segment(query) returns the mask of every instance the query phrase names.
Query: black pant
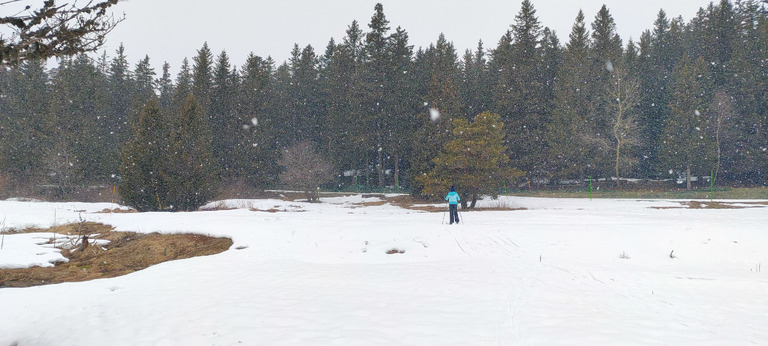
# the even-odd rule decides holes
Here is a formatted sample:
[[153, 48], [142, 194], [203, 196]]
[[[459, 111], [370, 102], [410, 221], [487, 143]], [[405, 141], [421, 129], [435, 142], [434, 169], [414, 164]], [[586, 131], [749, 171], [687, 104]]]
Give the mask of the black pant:
[[458, 208], [457, 204], [449, 204], [450, 224], [453, 224], [454, 222], [459, 223]]

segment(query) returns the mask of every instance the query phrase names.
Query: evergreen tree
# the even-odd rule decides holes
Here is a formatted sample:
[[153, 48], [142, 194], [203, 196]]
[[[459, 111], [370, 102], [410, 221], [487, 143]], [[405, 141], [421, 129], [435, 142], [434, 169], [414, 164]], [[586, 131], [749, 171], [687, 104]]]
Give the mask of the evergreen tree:
[[187, 58], [184, 58], [181, 66], [176, 78], [174, 94], [172, 100], [172, 113], [182, 108], [184, 103], [188, 96], [192, 94], [192, 87], [193, 83], [192, 78], [192, 73], [190, 69], [189, 63]]
[[611, 73], [616, 68], [621, 67], [623, 50], [621, 40], [616, 32], [616, 25], [606, 6], [603, 4], [592, 25], [592, 37], [590, 51], [591, 62], [590, 67], [590, 77], [588, 87], [588, 96], [592, 105], [592, 112], [588, 114], [586, 126], [588, 131], [587, 135], [592, 148], [592, 153], [590, 159], [592, 165], [600, 176], [610, 177], [613, 166], [611, 144], [613, 133], [612, 115], [617, 114], [609, 110], [610, 104], [614, 101], [608, 98], [609, 94], [604, 91], [616, 89], [611, 86]]
[[643, 33], [640, 42], [640, 56], [638, 63], [640, 89], [643, 91], [639, 108], [641, 130], [641, 137], [645, 138], [640, 150], [640, 171], [643, 176], [659, 178], [665, 174], [667, 170], [661, 164], [658, 151], [661, 145], [661, 134], [670, 111], [669, 106], [671, 101], [670, 88], [670, 82], [677, 57], [673, 53], [674, 34], [670, 30], [671, 24], [664, 11], [660, 10], [654, 24], [654, 29]]
[[541, 49], [540, 78], [540, 82], [543, 87], [540, 97], [543, 107], [543, 114], [547, 115], [546, 122], [548, 123], [555, 104], [555, 87], [559, 70], [563, 63], [563, 51], [556, 33], [548, 28], [544, 28], [542, 38]]
[[172, 203], [168, 198], [173, 171], [169, 161], [170, 143], [169, 135], [171, 132], [169, 120], [164, 114], [160, 106], [159, 99], [152, 97], [144, 106], [139, 114], [138, 120], [133, 127], [134, 137], [122, 148], [122, 163], [121, 170], [122, 182], [117, 189], [124, 203], [131, 206], [140, 211], [167, 210]]
[[119, 133], [114, 127], [120, 128], [125, 124], [115, 124], [114, 119], [109, 112], [110, 106], [115, 106], [106, 102], [111, 90], [104, 87], [108, 83], [99, 72], [92, 59], [85, 55], [79, 55], [73, 60], [62, 61], [53, 84], [53, 95], [51, 109], [51, 136], [53, 140], [48, 152], [44, 157], [54, 184], [60, 187], [60, 192], [68, 194], [75, 185], [109, 182], [119, 168]]
[[250, 53], [241, 71], [239, 79], [241, 86], [238, 90], [238, 118], [246, 123], [240, 125], [247, 128], [238, 144], [241, 151], [238, 176], [245, 180], [248, 184], [258, 187], [270, 186], [275, 183], [279, 169], [277, 163], [280, 146], [279, 138], [280, 128], [284, 126], [281, 118], [275, 116], [278, 112], [274, 88], [275, 81], [273, 77], [275, 73], [274, 61], [270, 58], [264, 59]]
[[231, 73], [231, 65], [226, 51], [222, 51], [216, 59], [211, 90], [210, 107], [210, 125], [213, 141], [212, 145], [213, 155], [217, 159], [220, 170], [219, 174], [220, 178], [231, 179], [239, 175], [238, 163], [248, 158], [240, 156], [238, 150], [243, 136], [247, 133], [242, 126], [250, 124], [250, 120], [246, 121], [236, 111], [236, 81]]
[[213, 70], [214, 58], [212, 53], [208, 46], [207, 42], [205, 42], [202, 48], [197, 51], [197, 55], [193, 58], [192, 73], [191, 77], [192, 79], [191, 90], [200, 104], [204, 117], [208, 118], [210, 116], [211, 98], [211, 94], [213, 82]]
[[116, 51], [117, 55], [111, 60], [108, 70], [108, 84], [107, 88], [109, 93], [108, 99], [109, 109], [104, 125], [112, 135], [109, 141], [109, 146], [115, 148], [115, 154], [119, 151], [120, 146], [127, 140], [128, 132], [129, 115], [131, 110], [131, 96], [134, 89], [133, 84], [134, 84], [125, 52], [124, 46], [121, 44]]
[[275, 70], [274, 77], [274, 84], [272, 88], [273, 96], [271, 102], [270, 109], [274, 111], [274, 120], [275, 124], [273, 136], [275, 148], [279, 150], [287, 147], [294, 142], [296, 134], [296, 129], [292, 121], [295, 111], [296, 102], [291, 94], [292, 82], [291, 69], [288, 64], [284, 62]]
[[487, 112], [483, 112], [475, 117], [471, 123], [461, 118], [454, 120], [453, 139], [447, 143], [439, 155], [434, 159], [435, 167], [428, 173], [416, 177], [417, 182], [424, 187], [421, 191], [422, 195], [431, 196], [437, 196], [445, 192], [448, 186], [455, 185], [462, 195], [462, 206], [466, 207], [467, 200], [471, 201], [469, 208], [474, 208], [479, 194], [496, 194], [498, 188], [514, 181], [521, 176], [522, 172], [509, 167], [509, 159], [506, 153], [507, 148], [504, 144], [504, 136], [503, 125], [498, 115]]
[[122, 150], [122, 174], [123, 180], [119, 188], [119, 192], [124, 202], [140, 211], [164, 210], [183, 211], [195, 210], [215, 196], [218, 181], [210, 144], [211, 140], [207, 127], [207, 123], [194, 96], [190, 95], [176, 116], [169, 118], [162, 113], [157, 97], [152, 97], [142, 109], [138, 122], [134, 127], [134, 137]]
[[713, 100], [713, 113], [720, 125], [719, 138], [721, 143], [719, 147], [722, 151], [723, 178], [736, 182], [746, 182], [765, 185], [768, 180], [768, 136], [768, 108], [765, 101], [768, 97], [768, 12], [755, 0], [736, 1], [736, 12], [739, 36], [733, 40], [732, 52], [728, 63], [729, 71], [726, 85], [716, 87], [716, 96]]
[[170, 65], [167, 61], [163, 65], [161, 78], [154, 83], [157, 85], [159, 94], [159, 102], [162, 110], [166, 111], [170, 111], [172, 103], [174, 86], [171, 78], [170, 69]]
[[402, 163], [409, 162], [412, 144], [411, 136], [418, 126], [417, 117], [419, 100], [414, 91], [414, 81], [413, 47], [408, 44], [408, 34], [399, 26], [390, 37], [390, 42], [388, 46], [389, 60], [390, 83], [388, 87], [389, 91], [386, 96], [385, 103], [387, 115], [383, 119], [385, 130], [384, 142], [388, 153], [392, 154], [392, 163], [394, 167], [394, 186], [399, 188], [402, 182], [400, 176]]
[[321, 136], [321, 128], [323, 113], [321, 89], [319, 82], [318, 60], [313, 47], [309, 45], [301, 49], [296, 44], [290, 61], [291, 81], [289, 88], [289, 95], [292, 103], [290, 117], [291, 130], [293, 133], [289, 137], [293, 141], [303, 141], [307, 140], [317, 142]]
[[[446, 40], [442, 33], [435, 44], [416, 56], [416, 67], [419, 71], [418, 84], [426, 87], [418, 94], [425, 95], [425, 107], [419, 116], [419, 126], [413, 138], [413, 158], [411, 163], [414, 176], [431, 171], [434, 166], [433, 160], [439, 153], [441, 148], [450, 140], [453, 119], [463, 118], [461, 114], [461, 97], [459, 93], [459, 87], [461, 83], [461, 72], [458, 62], [458, 57], [452, 43]], [[418, 181], [414, 181], [413, 189], [422, 190]]]
[[138, 109], [153, 96], [155, 96], [155, 76], [156, 74], [154, 70], [151, 66], [149, 56], [145, 56], [135, 67], [133, 74], [135, 81], [135, 90], [133, 93], [133, 99], [134, 109]]
[[362, 111], [358, 99], [360, 95], [358, 77], [362, 73], [361, 50], [362, 45], [361, 40], [362, 32], [355, 20], [347, 29], [347, 34], [342, 43], [335, 46], [326, 67], [322, 72], [323, 76], [323, 86], [328, 99], [327, 110], [327, 120], [325, 124], [326, 141], [321, 142], [321, 146], [335, 159], [333, 163], [338, 172], [344, 172], [352, 179], [347, 183], [355, 183], [359, 172], [365, 165], [365, 148], [363, 144], [368, 131], [361, 119]]
[[170, 141], [169, 146], [171, 156], [167, 159], [170, 165], [169, 172], [169, 187], [167, 199], [172, 210], [189, 211], [195, 210], [209, 201], [216, 195], [219, 183], [215, 159], [213, 157], [211, 145], [212, 138], [209, 129], [208, 121], [204, 115], [200, 105], [194, 96], [189, 96], [186, 101], [183, 108], [172, 122], [173, 127], [170, 132]]
[[489, 70], [488, 63], [482, 41], [479, 41], [476, 51], [467, 50], [464, 56], [462, 68], [462, 85], [460, 89], [462, 94], [463, 114], [467, 119], [471, 119], [474, 114], [478, 114], [487, 110], [491, 107], [491, 85], [489, 82]]
[[506, 139], [511, 151], [511, 158], [515, 165], [527, 172], [530, 177], [541, 176], [543, 168], [541, 164], [544, 157], [544, 128], [548, 120], [544, 112], [546, 104], [542, 97], [545, 91], [541, 76], [541, 52], [542, 29], [534, 8], [530, 0], [524, 0], [509, 33], [502, 39], [493, 55], [496, 77], [493, 93], [496, 113], [500, 115], [507, 131]]
[[366, 35], [364, 50], [364, 66], [365, 72], [361, 90], [363, 94], [361, 99], [364, 121], [370, 132], [370, 138], [367, 142], [370, 146], [368, 150], [374, 153], [376, 158], [374, 164], [378, 187], [384, 187], [384, 167], [386, 124], [387, 111], [383, 103], [388, 92], [387, 87], [390, 83], [391, 73], [388, 61], [389, 29], [389, 23], [383, 12], [383, 7], [381, 3], [377, 3], [374, 8], [375, 12], [368, 26], [370, 30]]
[[730, 78], [730, 64], [735, 46], [740, 45], [737, 20], [735, 12], [732, 3], [728, 0], [721, 0], [717, 6], [711, 3], [707, 11], [705, 25], [703, 35], [698, 36], [704, 40], [701, 42], [707, 49], [702, 50], [704, 60], [710, 63], [712, 67], [714, 85], [718, 87], [725, 86]]
[[43, 61], [37, 60], [28, 60], [9, 70], [0, 69], [0, 93], [2, 100], [0, 104], [0, 146], [2, 150], [0, 154], [0, 169], [15, 183], [10, 185], [25, 185], [40, 182], [45, 176], [45, 170], [40, 155], [47, 147], [49, 131], [47, 118], [49, 102], [48, 98], [49, 92], [48, 77]]
[[665, 123], [661, 151], [662, 157], [667, 166], [672, 171], [685, 175], [687, 189], [691, 190], [691, 175], [695, 173], [701, 175], [708, 175], [715, 167], [715, 156], [713, 143], [714, 136], [707, 132], [710, 128], [707, 115], [708, 111], [709, 87], [707, 65], [701, 57], [695, 61], [685, 55], [675, 70], [673, 86], [673, 100], [670, 106], [670, 115]]
[[555, 83], [555, 99], [551, 120], [546, 126], [547, 152], [547, 166], [548, 176], [557, 180], [570, 180], [577, 179], [581, 181], [591, 175], [590, 144], [588, 140], [587, 123], [587, 115], [593, 113], [593, 104], [588, 96], [589, 88], [589, 34], [585, 24], [583, 11], [579, 11], [563, 53], [563, 63], [558, 72], [557, 83]]

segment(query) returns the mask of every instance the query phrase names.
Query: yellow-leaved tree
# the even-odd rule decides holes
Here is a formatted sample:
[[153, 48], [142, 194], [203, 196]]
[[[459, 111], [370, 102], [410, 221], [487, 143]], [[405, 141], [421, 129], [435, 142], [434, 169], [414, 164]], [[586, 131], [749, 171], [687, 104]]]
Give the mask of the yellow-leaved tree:
[[467, 208], [467, 202], [472, 201], [468, 208], [474, 208], [478, 195], [483, 194], [495, 195], [498, 188], [513, 182], [523, 176], [523, 172], [509, 166], [509, 158], [506, 153], [507, 149], [503, 142], [504, 137], [503, 124], [498, 115], [487, 112], [483, 112], [475, 117], [471, 122], [463, 119], [454, 120], [453, 139], [448, 142], [438, 156], [432, 160], [436, 164], [433, 170], [416, 177], [417, 183], [423, 186], [421, 194], [432, 198], [440, 196], [448, 192], [449, 187], [453, 185], [462, 197], [462, 208]]

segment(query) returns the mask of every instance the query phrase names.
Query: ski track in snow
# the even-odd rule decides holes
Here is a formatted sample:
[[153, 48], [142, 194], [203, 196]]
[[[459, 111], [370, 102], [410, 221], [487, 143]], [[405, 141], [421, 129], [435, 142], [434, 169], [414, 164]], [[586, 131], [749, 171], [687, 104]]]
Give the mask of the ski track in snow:
[[[114, 225], [118, 230], [145, 232], [191, 232], [231, 237], [235, 245], [222, 254], [163, 263], [119, 278], [18, 289], [0, 288], [0, 345], [188, 345], [211, 344], [326, 345], [432, 345], [689, 344], [768, 344], [768, 276], [757, 268], [768, 260], [767, 208], [708, 210], [651, 208], [681, 206], [678, 202], [666, 201], [506, 198], [505, 204], [527, 209], [516, 211], [462, 212], [460, 225], [439, 224], [442, 214], [405, 210], [389, 205], [360, 207], [362, 196], [328, 198], [319, 204], [270, 200], [235, 200], [216, 203], [239, 209], [182, 213], [102, 214], [95, 211], [117, 207], [111, 204], [0, 201], [0, 210], [6, 217], [6, 228], [43, 227], [84, 219]], [[4, 248], [22, 240], [15, 235], [5, 235]], [[11, 261], [9, 251], [0, 250], [0, 266]], [[403, 254], [386, 255], [390, 249], [403, 250]], [[256, 211], [273, 209], [283, 211], [275, 213]]]

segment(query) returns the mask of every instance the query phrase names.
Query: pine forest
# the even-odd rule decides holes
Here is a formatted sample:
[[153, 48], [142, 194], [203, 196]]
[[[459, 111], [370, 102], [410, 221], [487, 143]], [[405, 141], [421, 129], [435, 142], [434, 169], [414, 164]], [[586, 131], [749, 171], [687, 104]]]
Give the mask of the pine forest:
[[682, 182], [681, 188], [715, 185], [768, 186], [768, 4], [757, 0], [724, 0], [710, 4], [689, 21], [668, 16], [663, 10], [637, 41], [624, 41], [616, 32], [617, 25], [606, 5], [597, 13], [575, 13], [571, 31], [563, 41], [540, 21], [530, 0], [525, 1], [497, 42], [478, 42], [475, 49], [458, 52], [448, 37], [441, 35], [427, 47], [415, 49], [406, 30], [387, 20], [382, 4], [376, 5], [369, 23], [351, 22], [342, 41], [331, 39], [325, 47], [295, 45], [287, 62], [251, 54], [242, 66], [233, 66], [226, 51], [212, 52], [204, 42], [193, 57], [156, 68], [150, 56], [129, 63], [124, 45], [111, 54], [81, 55], [58, 59], [57, 67], [35, 59], [0, 68], [0, 183], [6, 196], [43, 192], [63, 197], [92, 186], [114, 190], [140, 209], [192, 209], [226, 192], [284, 188], [285, 170], [309, 160], [331, 173], [316, 182], [324, 190], [365, 191], [401, 191], [427, 195], [446, 191], [452, 182], [461, 181], [478, 193], [494, 193], [506, 188], [547, 188], [567, 184], [582, 186], [594, 178], [626, 185], [628, 180]]

